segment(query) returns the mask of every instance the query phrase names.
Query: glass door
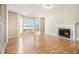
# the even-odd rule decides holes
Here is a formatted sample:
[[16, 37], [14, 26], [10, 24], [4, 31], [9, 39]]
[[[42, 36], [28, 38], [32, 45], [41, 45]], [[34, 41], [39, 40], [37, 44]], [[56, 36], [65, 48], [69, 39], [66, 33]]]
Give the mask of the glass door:
[[36, 19], [32, 17], [23, 17], [23, 32], [31, 34], [35, 34], [34, 33], [36, 29]]

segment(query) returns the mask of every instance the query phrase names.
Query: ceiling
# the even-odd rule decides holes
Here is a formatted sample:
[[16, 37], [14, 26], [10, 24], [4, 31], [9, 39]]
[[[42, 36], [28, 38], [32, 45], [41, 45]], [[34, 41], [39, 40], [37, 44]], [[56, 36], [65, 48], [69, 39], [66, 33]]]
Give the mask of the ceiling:
[[7, 7], [8, 5], [8, 10], [11, 11], [17, 12], [27, 16], [36, 16], [34, 17], [39, 16], [48, 16], [53, 14], [56, 13], [65, 11], [70, 10], [74, 11], [75, 9], [79, 9], [79, 5], [65, 5], [67, 4], [63, 5], [62, 4], [58, 5], [58, 4], [53, 5], [53, 7], [49, 9], [43, 7], [43, 4], [8, 4]]

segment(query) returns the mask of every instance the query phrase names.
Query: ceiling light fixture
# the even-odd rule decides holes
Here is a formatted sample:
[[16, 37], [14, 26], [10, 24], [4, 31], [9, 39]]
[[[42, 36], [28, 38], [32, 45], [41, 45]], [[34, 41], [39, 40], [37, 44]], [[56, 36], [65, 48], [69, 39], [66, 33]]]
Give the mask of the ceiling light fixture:
[[42, 6], [45, 8], [49, 8], [47, 9], [53, 8], [53, 5], [49, 4], [46, 4]]

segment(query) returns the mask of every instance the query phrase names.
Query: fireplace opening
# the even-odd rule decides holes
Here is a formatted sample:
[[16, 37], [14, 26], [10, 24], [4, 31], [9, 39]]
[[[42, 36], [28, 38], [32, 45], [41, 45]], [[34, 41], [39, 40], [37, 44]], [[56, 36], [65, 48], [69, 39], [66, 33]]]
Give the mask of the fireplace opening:
[[66, 38], [70, 38], [70, 29], [66, 29], [60, 28], [59, 31], [59, 36], [66, 37]]

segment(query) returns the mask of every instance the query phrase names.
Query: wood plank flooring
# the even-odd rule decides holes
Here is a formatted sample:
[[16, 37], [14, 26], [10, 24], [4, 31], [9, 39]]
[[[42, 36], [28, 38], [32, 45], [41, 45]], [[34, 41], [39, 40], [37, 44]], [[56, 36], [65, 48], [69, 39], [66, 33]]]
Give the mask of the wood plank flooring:
[[56, 37], [48, 35], [40, 35], [28, 34], [24, 33], [23, 36], [15, 38], [9, 39], [9, 43], [8, 41], [5, 51], [5, 54], [78, 54], [79, 52], [79, 42], [77, 41], [74, 42], [74, 41], [69, 40], [58, 37]]

